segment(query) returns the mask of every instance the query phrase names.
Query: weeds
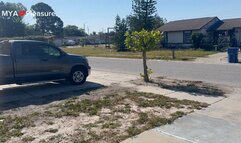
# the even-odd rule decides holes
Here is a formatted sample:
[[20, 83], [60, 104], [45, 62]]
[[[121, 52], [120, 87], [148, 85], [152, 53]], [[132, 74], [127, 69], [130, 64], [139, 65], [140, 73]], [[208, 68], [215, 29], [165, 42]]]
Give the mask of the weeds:
[[114, 129], [120, 127], [122, 125], [119, 123], [109, 122], [104, 124], [103, 124], [102, 128]]
[[176, 91], [187, 92], [189, 93], [198, 95], [198, 94], [210, 96], [224, 96], [225, 94], [225, 92], [218, 88], [214, 86], [207, 84], [204, 83], [200, 81], [191, 81], [179, 80], [175, 80], [175, 82], [170, 83], [170, 81], [168, 82], [160, 78], [159, 78], [151, 82], [154, 84], [158, 84], [157, 85], [162, 88]]
[[[196, 109], [201, 109], [208, 106], [208, 104], [187, 100], [180, 100], [163, 96], [161, 95], [133, 91], [128, 89], [123, 90], [114, 90], [107, 94], [106, 95], [91, 99], [85, 99], [81, 100], [78, 98], [71, 99], [58, 103], [50, 108], [48, 108], [42, 113], [35, 112], [26, 116], [21, 117], [19, 116], [4, 116], [0, 115], [0, 142], [6, 142], [12, 137], [21, 137], [23, 142], [30, 142], [35, 140], [35, 138], [28, 136], [22, 138], [23, 134], [21, 129], [35, 126], [34, 121], [42, 119], [40, 123], [51, 126], [58, 122], [50, 119], [63, 118], [67, 122], [64, 117], [72, 119], [79, 119], [79, 115], [83, 113], [86, 115], [85, 119], [93, 116], [94, 120], [88, 124], [81, 122], [78, 124], [81, 128], [76, 128], [73, 135], [71, 134], [68, 139], [72, 142], [79, 143], [91, 143], [100, 141], [117, 143], [122, 141], [127, 138], [135, 136], [147, 130], [166, 124], [170, 124], [177, 119]], [[58, 142], [64, 139], [62, 136], [52, 136], [49, 138], [39, 142]], [[169, 115], [162, 116], [159, 112], [156, 115], [156, 109], [159, 109], [168, 111]], [[48, 128], [43, 132], [48, 133], [57, 133], [58, 129]], [[169, 111], [173, 111], [178, 111], [174, 113], [170, 112]], [[42, 117], [48, 117], [43, 120]], [[93, 95], [97, 93], [89, 93]], [[102, 111], [108, 111], [105, 113]], [[181, 111], [177, 109], [182, 109]]]
[[26, 136], [28, 137], [25, 137], [21, 140], [24, 142], [31, 142], [35, 140], [35, 138], [30, 136]]
[[139, 113], [138, 116], [139, 114], [139, 119], [136, 121], [140, 124], [144, 124], [148, 122], [149, 118], [147, 113]]
[[129, 137], [132, 137], [137, 135], [141, 133], [142, 132], [139, 128], [135, 127], [130, 127], [125, 131], [127, 132]]
[[21, 131], [23, 128], [28, 127], [34, 126], [33, 122], [29, 118], [33, 116], [26, 116], [22, 117], [18, 116], [10, 117], [12, 116], [8, 116], [4, 117], [0, 117], [1, 120], [0, 125], [0, 142], [4, 142], [10, 138], [13, 137], [20, 137], [24, 134]]
[[50, 128], [50, 129], [45, 130], [45, 132], [53, 133], [57, 133], [58, 131], [58, 129], [54, 129]]

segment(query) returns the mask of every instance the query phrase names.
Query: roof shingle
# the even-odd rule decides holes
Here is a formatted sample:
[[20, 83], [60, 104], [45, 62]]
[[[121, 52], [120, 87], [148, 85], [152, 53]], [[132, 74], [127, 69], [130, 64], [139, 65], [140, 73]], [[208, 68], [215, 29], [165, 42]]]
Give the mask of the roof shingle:
[[223, 20], [222, 19], [223, 23], [217, 30], [230, 30], [234, 28], [241, 28], [241, 18], [238, 18], [234, 19], [227, 19]]
[[199, 30], [204, 26], [214, 19], [214, 18], [218, 18], [216, 17], [207, 17], [203, 18], [191, 19], [184, 20], [172, 21], [166, 24], [159, 29], [160, 31], [165, 32], [183, 31], [188, 30]]

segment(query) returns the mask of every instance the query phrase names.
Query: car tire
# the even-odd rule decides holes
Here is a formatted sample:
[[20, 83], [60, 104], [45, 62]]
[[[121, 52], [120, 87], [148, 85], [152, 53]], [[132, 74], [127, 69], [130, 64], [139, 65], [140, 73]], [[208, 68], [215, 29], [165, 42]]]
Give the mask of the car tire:
[[78, 67], [79, 68], [75, 68], [72, 70], [69, 78], [71, 83], [74, 85], [81, 85], [85, 83], [87, 78], [87, 75], [86, 70], [83, 69]]

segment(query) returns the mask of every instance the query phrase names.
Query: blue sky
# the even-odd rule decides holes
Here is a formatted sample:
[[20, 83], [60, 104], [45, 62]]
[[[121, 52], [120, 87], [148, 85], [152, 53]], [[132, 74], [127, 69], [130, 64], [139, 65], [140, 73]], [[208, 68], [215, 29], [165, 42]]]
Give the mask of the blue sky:
[[[89, 32], [96, 31], [96, 32], [105, 31], [107, 27], [111, 27], [114, 25], [116, 16], [118, 13], [121, 17], [125, 17], [132, 12], [131, 8], [132, 4], [131, 0], [41, 0], [7, 0], [9, 1], [2, 0], [5, 2], [20, 2], [25, 5], [28, 9], [34, 4], [40, 2], [44, 2], [50, 5], [55, 11], [58, 16], [63, 20], [65, 25], [72, 24], [76, 25], [82, 28], [85, 26], [89, 28]], [[217, 16], [221, 19], [241, 17], [241, 0], [157, 0], [157, 12], [161, 17], [165, 18], [169, 21], [192, 18], [202, 17]], [[31, 24], [35, 21], [30, 17], [26, 17], [25, 22]]]

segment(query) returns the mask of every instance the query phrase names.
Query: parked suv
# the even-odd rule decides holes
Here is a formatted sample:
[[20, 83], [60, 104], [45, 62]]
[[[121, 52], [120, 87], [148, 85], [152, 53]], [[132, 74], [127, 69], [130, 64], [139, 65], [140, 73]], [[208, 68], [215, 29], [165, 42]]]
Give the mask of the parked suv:
[[90, 73], [90, 67], [88, 61], [85, 57], [81, 56], [74, 55], [70, 55], [66, 53], [57, 47], [44, 42], [25, 40], [12, 40], [0, 42], [0, 84], [11, 84], [15, 83], [17, 84], [30, 83], [42, 81], [48, 81], [64, 79], [68, 79], [73, 85], [80, 84], [86, 83], [85, 82]]

